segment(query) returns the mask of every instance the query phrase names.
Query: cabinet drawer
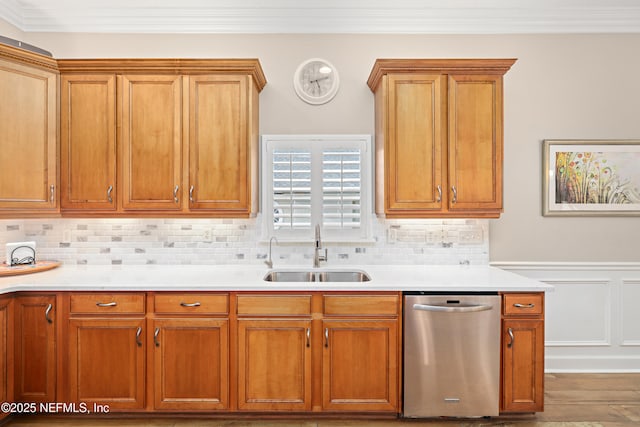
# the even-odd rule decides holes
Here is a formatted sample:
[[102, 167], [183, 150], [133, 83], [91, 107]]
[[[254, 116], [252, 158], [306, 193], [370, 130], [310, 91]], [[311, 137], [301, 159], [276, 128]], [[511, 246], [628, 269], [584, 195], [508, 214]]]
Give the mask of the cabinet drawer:
[[121, 313], [132, 314], [145, 314], [145, 297], [143, 293], [76, 293], [70, 295], [70, 313], [75, 314]]
[[192, 313], [205, 314], [228, 314], [229, 308], [229, 298], [228, 294], [191, 294], [193, 293], [166, 294], [165, 293], [154, 295], [154, 313], [179, 314], [188, 314]]
[[323, 311], [325, 315], [372, 315], [393, 316], [398, 315], [399, 303], [399, 295], [325, 295], [323, 303]]
[[543, 315], [543, 304], [544, 298], [543, 294], [526, 294], [503, 294], [503, 314], [508, 316], [529, 315]]
[[311, 314], [311, 295], [237, 295], [237, 315], [258, 315], [281, 316], [307, 316]]

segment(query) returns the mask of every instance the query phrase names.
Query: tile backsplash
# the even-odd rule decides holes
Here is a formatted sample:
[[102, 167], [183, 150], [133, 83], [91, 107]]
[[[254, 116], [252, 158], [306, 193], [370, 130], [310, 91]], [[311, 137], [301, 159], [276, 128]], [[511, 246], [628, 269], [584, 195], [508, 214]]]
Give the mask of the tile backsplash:
[[[37, 243], [37, 259], [59, 260], [66, 264], [243, 264], [260, 264], [267, 258], [268, 243], [261, 240], [261, 218], [251, 219], [56, 219], [0, 220], [0, 249], [7, 243], [31, 240]], [[328, 249], [329, 259], [325, 266], [354, 264], [487, 264], [489, 260], [488, 220], [465, 219], [459, 220], [389, 220], [373, 219], [373, 242], [345, 244], [323, 242]], [[311, 240], [307, 243], [274, 244], [272, 251], [274, 267], [312, 264], [313, 245]]]

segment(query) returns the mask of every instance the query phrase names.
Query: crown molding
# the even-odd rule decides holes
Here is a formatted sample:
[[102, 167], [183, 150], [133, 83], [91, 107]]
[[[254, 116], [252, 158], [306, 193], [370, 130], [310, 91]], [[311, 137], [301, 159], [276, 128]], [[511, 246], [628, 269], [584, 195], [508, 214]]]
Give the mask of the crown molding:
[[0, 17], [25, 32], [155, 33], [287, 33], [415, 34], [493, 34], [566, 33], [640, 33], [640, 2], [633, 0], [518, 0], [416, 0], [325, 0], [321, 3], [295, 0], [183, 0], [156, 0], [152, 2], [141, 0], [68, 0], [64, 1], [38, 0], [1, 0], [0, 5]]

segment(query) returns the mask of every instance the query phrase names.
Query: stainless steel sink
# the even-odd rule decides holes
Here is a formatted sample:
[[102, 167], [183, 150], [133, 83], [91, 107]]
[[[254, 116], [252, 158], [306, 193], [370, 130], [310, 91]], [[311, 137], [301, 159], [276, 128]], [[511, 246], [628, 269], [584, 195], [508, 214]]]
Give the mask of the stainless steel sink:
[[330, 271], [316, 272], [316, 281], [323, 282], [365, 282], [370, 281], [370, 277], [366, 272], [362, 271], [343, 271], [334, 270]]
[[264, 281], [279, 282], [366, 282], [371, 280], [370, 276], [365, 272], [361, 270], [271, 270], [263, 278]]
[[315, 281], [315, 276], [314, 272], [308, 271], [288, 271], [274, 270], [267, 273], [263, 279], [264, 281], [281, 282], [311, 282]]

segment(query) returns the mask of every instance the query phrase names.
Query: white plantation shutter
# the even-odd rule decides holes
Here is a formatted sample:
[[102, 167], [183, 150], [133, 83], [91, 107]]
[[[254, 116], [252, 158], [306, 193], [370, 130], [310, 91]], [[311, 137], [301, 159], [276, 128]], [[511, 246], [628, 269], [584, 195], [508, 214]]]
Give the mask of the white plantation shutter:
[[262, 137], [263, 150], [263, 210], [265, 222], [264, 237], [276, 236], [293, 241], [312, 239], [315, 225], [320, 224], [324, 238], [342, 241], [358, 241], [369, 237], [370, 191], [371, 184], [370, 167], [370, 137], [366, 135], [296, 135], [266, 135]]
[[272, 195], [273, 199], [273, 221], [275, 229], [309, 229], [311, 225], [311, 150], [285, 149], [273, 149]]
[[323, 150], [322, 159], [323, 178], [322, 209], [322, 223], [325, 228], [342, 229], [359, 229], [361, 222], [361, 154], [358, 148], [345, 149]]

